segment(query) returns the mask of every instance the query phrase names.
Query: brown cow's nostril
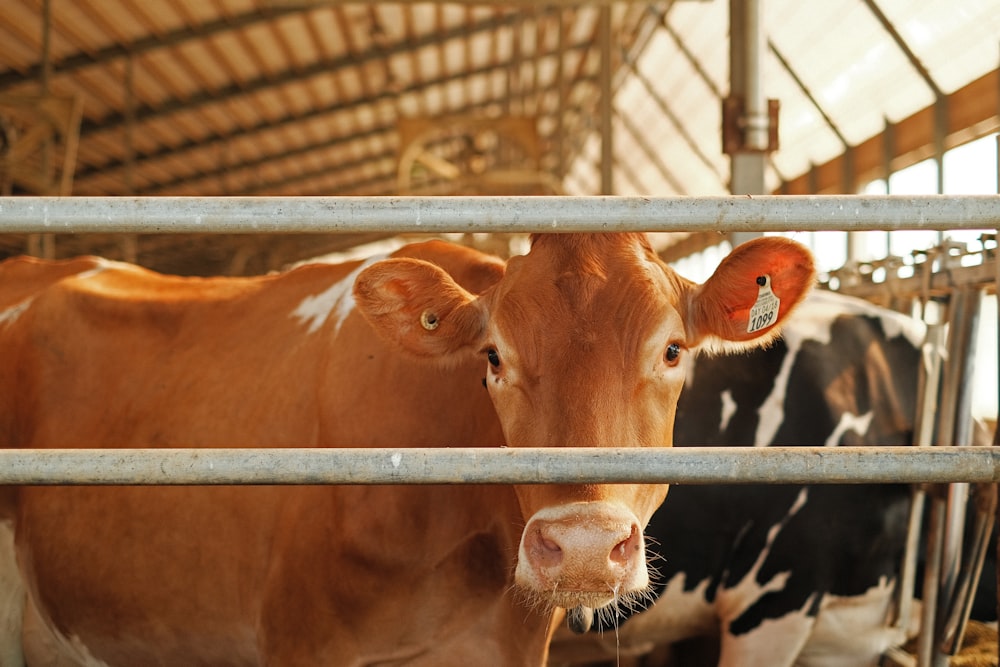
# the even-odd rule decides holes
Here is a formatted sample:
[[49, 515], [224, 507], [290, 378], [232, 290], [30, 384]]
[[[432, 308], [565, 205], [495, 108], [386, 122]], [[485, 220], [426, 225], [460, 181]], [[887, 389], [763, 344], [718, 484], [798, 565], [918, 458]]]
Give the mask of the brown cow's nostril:
[[574, 611], [581, 616], [570, 623], [578, 630], [586, 627], [583, 607], [594, 609], [604, 608], [618, 597], [645, 589], [649, 583], [644, 554], [644, 539], [641, 525], [633, 514], [614, 505], [595, 502], [546, 509], [544, 514], [531, 518], [524, 530], [519, 551], [518, 569], [515, 575], [520, 586], [529, 591], [545, 594], [545, 600], [552, 605]]
[[634, 556], [637, 552], [641, 552], [642, 548], [642, 541], [641, 534], [637, 526], [633, 524], [631, 533], [629, 537], [615, 545], [609, 555], [610, 561], [623, 565], [628, 563]]
[[528, 546], [531, 557], [537, 565], [546, 568], [550, 568], [559, 566], [563, 559], [563, 550], [559, 543], [550, 537], [546, 537], [543, 530], [540, 528], [531, 533], [532, 537]]
[[541, 535], [541, 533], [539, 530], [539, 544], [545, 549], [552, 552], [560, 552], [563, 550], [558, 543]]

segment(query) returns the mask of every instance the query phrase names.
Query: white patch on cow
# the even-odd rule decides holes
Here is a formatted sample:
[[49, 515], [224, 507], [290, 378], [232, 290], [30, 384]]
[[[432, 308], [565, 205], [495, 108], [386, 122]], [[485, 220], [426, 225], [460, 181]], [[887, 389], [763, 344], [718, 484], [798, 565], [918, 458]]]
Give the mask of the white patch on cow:
[[784, 589], [791, 572], [780, 572], [764, 583], [758, 583], [760, 570], [767, 559], [774, 541], [788, 522], [806, 503], [809, 489], [803, 488], [782, 520], [769, 529], [765, 545], [754, 564], [743, 578], [733, 587], [719, 590], [716, 600], [716, 609], [724, 627], [720, 655], [719, 667], [766, 665], [777, 667], [790, 667], [810, 633], [814, 620], [808, 616], [808, 611], [815, 599], [811, 596], [802, 607], [776, 619], [766, 619], [758, 627], [747, 633], [735, 637], [726, 631], [729, 625], [766, 594]]
[[907, 639], [905, 629], [888, 626], [887, 621], [892, 606], [894, 587], [892, 583], [883, 577], [878, 583], [860, 596], [845, 597], [829, 595], [824, 596], [816, 622], [808, 641], [796, 663], [797, 667], [837, 667], [841, 665], [878, 665], [879, 657], [890, 647], [902, 645]]
[[[801, 608], [778, 618], [764, 620], [758, 627], [747, 633], [736, 636], [724, 632], [720, 652], [719, 667], [753, 667], [764, 665], [771, 667], [801, 667], [796, 659], [810, 635], [816, 620], [808, 615], [808, 609], [812, 605], [815, 596], [811, 596]], [[843, 661], [842, 665], [854, 664]]]
[[[711, 580], [702, 580], [691, 590], [685, 590], [686, 576], [683, 572], [674, 574], [653, 606], [643, 613], [633, 617], [619, 629], [618, 641], [623, 653], [650, 643], [667, 644], [697, 636], [711, 636], [717, 633], [720, 621], [724, 629], [767, 593], [782, 590], [791, 572], [780, 573], [761, 585], [757, 583], [758, 575], [770, 552], [771, 546], [790, 518], [800, 511], [808, 499], [808, 489], [802, 489], [781, 521], [769, 529], [765, 545], [750, 571], [733, 587], [718, 589], [713, 603], [705, 598]], [[755, 667], [759, 665], [777, 666], [790, 665], [809, 635], [813, 622], [807, 612], [814, 602], [811, 598], [802, 607], [781, 618], [764, 621], [758, 628], [739, 637], [723, 634], [721, 665]], [[612, 641], [610, 636], [604, 643]]]
[[740, 581], [734, 586], [720, 589], [716, 598], [716, 607], [719, 617], [726, 623], [740, 616], [763, 596], [768, 593], [783, 590], [791, 572], [782, 572], [775, 574], [769, 581], [758, 583], [760, 570], [770, 554], [771, 548], [775, 540], [789, 520], [805, 505], [808, 497], [808, 489], [803, 487], [783, 519], [769, 529], [765, 544], [753, 565]]
[[79, 279], [88, 279], [96, 276], [108, 269], [115, 268], [129, 269], [133, 266], [123, 262], [118, 262], [102, 258], [96, 258], [97, 266], [77, 274], [72, 277]]
[[731, 419], [737, 410], [737, 405], [733, 398], [730, 390], [724, 390], [721, 395], [722, 411], [719, 429], [720, 433], [724, 432], [727, 428]]
[[0, 665], [5, 667], [23, 665], [24, 661], [21, 638], [25, 597], [25, 587], [18, 568], [15, 555], [13, 522], [8, 520], [0, 522]]
[[[8, 325], [17, 321], [23, 313], [27, 311], [34, 301], [34, 296], [27, 298], [12, 306], [0, 312], [0, 325]], [[97, 258], [98, 265], [92, 268], [69, 277], [76, 279], [88, 279], [116, 265], [123, 266], [128, 266], [123, 263]], [[0, 667], [3, 667], [3, 663], [0, 663]]]
[[798, 495], [786, 516], [783, 522], [785, 522], [797, 513], [804, 506], [808, 499], [808, 488], [803, 488]]
[[610, 639], [617, 642], [624, 653], [630, 652], [633, 648], [650, 644], [669, 644], [696, 636], [714, 635], [717, 630], [717, 619], [713, 607], [706, 599], [706, 592], [710, 583], [708, 579], [701, 580], [692, 590], [685, 590], [686, 576], [682, 571], [673, 576], [653, 605], [646, 611], [633, 617], [619, 629], [617, 638], [612, 635]]
[[792, 335], [786, 335], [785, 340], [788, 350], [777, 375], [775, 379], [773, 388], [758, 410], [759, 420], [753, 444], [756, 448], [770, 445], [784, 420], [784, 404], [789, 378], [800, 348], [802, 339]]
[[830, 447], [839, 445], [840, 440], [845, 432], [852, 431], [862, 436], [867, 432], [873, 420], [874, 414], [874, 410], [860, 416], [847, 412], [843, 413], [838, 423], [833, 432], [825, 441], [824, 446]]
[[33, 301], [33, 296], [20, 302], [19, 303], [0, 312], [0, 325], [8, 325], [14, 322], [29, 308]]
[[314, 333], [320, 329], [331, 316], [334, 328], [334, 335], [338, 332], [343, 322], [353, 310], [355, 306], [353, 291], [354, 282], [363, 269], [385, 257], [377, 256], [367, 260], [346, 276], [321, 293], [309, 296], [303, 299], [291, 315], [299, 319], [301, 323], [308, 324], [308, 333]]
[[825, 345], [831, 343], [832, 325], [836, 318], [846, 315], [871, 317], [879, 319], [887, 338], [904, 337], [917, 348], [922, 345], [926, 329], [923, 323], [910, 317], [879, 308], [863, 300], [821, 290], [814, 290], [793, 313], [782, 330], [782, 337], [788, 349], [771, 392], [758, 410], [759, 422], [753, 446], [766, 446], [770, 445], [784, 419], [784, 405], [789, 377], [803, 342], [809, 340]]
[[[818, 315], [825, 314], [828, 321], [839, 315], [864, 316], [880, 320], [884, 332], [887, 338], [905, 337], [915, 347], [919, 347], [923, 344], [926, 331], [924, 323], [907, 315], [881, 308], [865, 300], [823, 290], [815, 290], [803, 303], [801, 309], [808, 313], [807, 317], [814, 318]], [[828, 326], [825, 340], [829, 341], [829, 328]]]

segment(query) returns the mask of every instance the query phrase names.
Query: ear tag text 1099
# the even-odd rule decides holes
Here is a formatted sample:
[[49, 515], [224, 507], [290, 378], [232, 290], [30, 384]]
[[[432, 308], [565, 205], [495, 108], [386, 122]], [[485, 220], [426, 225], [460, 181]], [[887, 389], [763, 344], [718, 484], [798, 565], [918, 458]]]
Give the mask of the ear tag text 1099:
[[767, 275], [761, 275], [756, 280], [758, 287], [758, 296], [750, 311], [747, 329], [747, 333], [754, 333], [770, 326], [776, 322], [780, 307], [780, 299], [771, 291], [771, 278]]

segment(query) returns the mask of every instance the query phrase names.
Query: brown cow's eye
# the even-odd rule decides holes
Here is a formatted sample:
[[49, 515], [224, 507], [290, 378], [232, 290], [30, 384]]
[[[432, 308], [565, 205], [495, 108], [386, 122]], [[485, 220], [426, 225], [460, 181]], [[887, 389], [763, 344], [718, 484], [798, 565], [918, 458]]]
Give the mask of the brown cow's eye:
[[495, 369], [500, 367], [500, 358], [498, 353], [495, 348], [488, 348], [486, 354], [487, 352], [487, 358], [491, 366]]
[[671, 343], [667, 348], [664, 356], [666, 361], [670, 365], [676, 365], [679, 360], [681, 352], [681, 346], [677, 343]]

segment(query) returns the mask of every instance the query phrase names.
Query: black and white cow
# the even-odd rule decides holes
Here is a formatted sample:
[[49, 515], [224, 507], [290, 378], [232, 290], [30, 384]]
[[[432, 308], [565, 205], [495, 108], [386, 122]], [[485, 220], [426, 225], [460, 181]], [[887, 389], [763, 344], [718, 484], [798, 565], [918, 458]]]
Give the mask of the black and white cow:
[[[718, 637], [716, 663], [725, 667], [869, 665], [888, 647], [904, 642], [903, 633], [886, 625], [903, 552], [911, 490], [905, 485], [783, 486], [755, 485], [674, 486], [647, 529], [659, 582], [655, 605], [630, 619], [597, 619], [597, 632], [574, 640], [560, 634], [553, 646], [553, 664], [572, 659], [576, 649], [598, 645], [612, 658], [699, 636]], [[782, 339], [768, 349], [743, 356], [699, 358], [681, 396], [675, 428], [675, 445], [903, 445], [911, 444], [923, 329], [921, 323], [856, 299], [817, 290], [786, 325]], [[696, 664], [715, 664], [702, 656]]]

